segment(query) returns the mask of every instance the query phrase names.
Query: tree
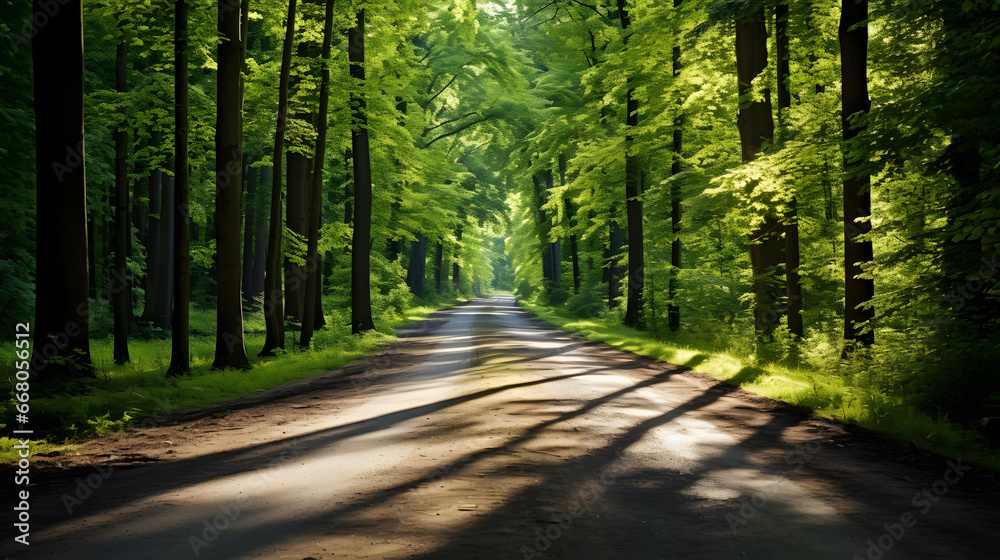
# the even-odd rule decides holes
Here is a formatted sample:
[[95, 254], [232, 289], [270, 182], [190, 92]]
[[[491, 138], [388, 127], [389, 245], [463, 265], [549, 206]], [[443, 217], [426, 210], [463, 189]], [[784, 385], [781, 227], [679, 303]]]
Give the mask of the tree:
[[184, 375], [190, 371], [190, 267], [189, 244], [190, 201], [188, 144], [189, 136], [188, 109], [188, 9], [187, 0], [175, 0], [174, 62], [174, 174], [175, 178], [174, 201], [174, 278], [174, 295], [171, 360], [168, 372], [172, 375]]
[[283, 271], [281, 262], [283, 229], [281, 193], [282, 193], [282, 156], [284, 152], [284, 137], [287, 119], [288, 87], [295, 30], [296, 0], [288, 0], [288, 11], [286, 21], [286, 30], [282, 50], [282, 58], [278, 88], [279, 96], [277, 112], [277, 123], [274, 140], [270, 208], [268, 245], [266, 259], [264, 312], [265, 316], [266, 332], [265, 343], [259, 355], [263, 356], [273, 355], [275, 349], [285, 349], [282, 281]]
[[843, 184], [845, 281], [844, 339], [868, 346], [874, 343], [874, 332], [870, 327], [864, 331], [866, 325], [874, 316], [874, 308], [869, 304], [874, 296], [874, 279], [863, 276], [865, 265], [873, 261], [873, 248], [870, 240], [857, 238], [871, 231], [870, 218], [871, 212], [870, 175], [861, 164], [863, 157], [851, 148], [851, 142], [864, 130], [864, 118], [872, 106], [868, 94], [867, 61], [868, 33], [867, 28], [868, 0], [843, 0], [839, 32], [841, 51], [842, 87], [842, 137], [845, 144], [845, 176]]
[[360, 90], [352, 94], [351, 104], [354, 123], [351, 128], [352, 151], [353, 155], [354, 203], [351, 280], [351, 312], [352, 330], [355, 334], [374, 329], [371, 307], [370, 278], [370, 252], [372, 205], [372, 181], [367, 117], [365, 96], [363, 91], [365, 83], [365, 38], [365, 9], [357, 12], [357, 24], [348, 31], [348, 54], [351, 76], [355, 82], [353, 91]]
[[242, 171], [242, 126], [241, 71], [243, 64], [243, 50], [241, 38], [241, 14], [238, 0], [218, 0], [218, 30], [223, 39], [218, 49], [218, 71], [216, 137], [216, 218], [218, 285], [216, 348], [213, 368], [249, 369], [249, 363], [244, 343], [241, 286], [241, 273]]
[[321, 299], [320, 297], [322, 273], [319, 260], [318, 249], [322, 202], [323, 171], [325, 159], [328, 122], [329, 89], [330, 73], [328, 65], [331, 47], [333, 20], [333, 0], [327, 0], [326, 5], [322, 53], [323, 64], [320, 93], [317, 134], [309, 210], [309, 227], [307, 247], [305, 294], [300, 346], [308, 347], [318, 318], [322, 319]]
[[[36, 274], [35, 337], [31, 367], [35, 380], [44, 381], [93, 375], [89, 344], [89, 296], [86, 189], [83, 136], [83, 53], [82, 8], [80, 0], [67, 0], [55, 14], [49, 16], [47, 25], [37, 27], [31, 41], [34, 78], [37, 213]], [[34, 14], [46, 13], [47, 1], [35, 0], [33, 5]]]
[[[680, 231], [681, 233], [681, 188], [679, 177], [681, 170], [681, 164], [683, 141], [683, 116], [679, 113], [675, 119], [672, 137], [674, 157], [671, 166], [671, 174], [673, 178], [670, 189], [671, 199], [671, 230], [673, 237], [671, 244], [671, 267], [668, 282], [668, 328], [676, 333], [680, 328], [680, 309], [676, 302], [679, 272], [682, 265]], [[677, 82], [682, 68], [681, 61], [681, 48], [679, 42], [672, 49], [672, 78]], [[682, 0], [673, 0], [673, 6], [676, 13], [681, 4]], [[682, 101], [678, 99], [678, 106]]]
[[[753, 91], [753, 81], [767, 68], [767, 35], [764, 18], [764, 10], [762, 6], [749, 13], [738, 16], [736, 24], [736, 48], [737, 72], [740, 107], [737, 120], [741, 143], [742, 162], [752, 162], [763, 148], [763, 142], [772, 142], [775, 134], [769, 93], [765, 92], [761, 100], [761, 93]], [[776, 270], [783, 261], [783, 247], [781, 241], [781, 225], [772, 210], [768, 209], [750, 236], [751, 246], [750, 255], [754, 278], [754, 307], [755, 329], [758, 333], [767, 334], [776, 326], [779, 313], [775, 296], [775, 287], [778, 283]]]
[[[129, 362], [128, 341], [128, 329], [132, 316], [131, 292], [127, 266], [127, 260], [131, 238], [131, 223], [129, 219], [129, 190], [127, 166], [128, 135], [125, 129], [125, 123], [119, 123], [114, 131], [115, 141], [114, 223], [113, 240], [115, 255], [113, 268], [110, 281], [113, 311], [114, 335], [113, 359], [117, 365]], [[116, 91], [123, 95], [127, 90], [127, 56], [128, 48], [125, 39], [121, 37], [116, 50]]]
[[[644, 279], [643, 214], [641, 195], [643, 190], [643, 172], [637, 155], [633, 153], [634, 131], [638, 124], [639, 107], [634, 88], [630, 84], [626, 97], [626, 126], [627, 130], [625, 146], [625, 190], [628, 248], [628, 260], [626, 308], [624, 324], [631, 327], [644, 328], [644, 321], [642, 311], [642, 298]], [[625, 6], [625, 0], [618, 0], [619, 15], [623, 32], [627, 33], [631, 22], [629, 13]], [[628, 42], [628, 34], [623, 41]]]
[[[784, 218], [784, 228], [786, 271], [787, 322], [789, 331], [799, 336], [803, 336], [802, 301], [801, 285], [798, 270], [800, 263], [799, 238], [796, 197], [792, 196]], [[787, 0], [783, 0], [775, 6], [776, 54], [778, 72], [777, 87], [778, 109], [779, 119], [782, 119], [791, 105], [791, 97], [789, 89], [790, 71], [788, 28], [788, 20], [789, 6]]]

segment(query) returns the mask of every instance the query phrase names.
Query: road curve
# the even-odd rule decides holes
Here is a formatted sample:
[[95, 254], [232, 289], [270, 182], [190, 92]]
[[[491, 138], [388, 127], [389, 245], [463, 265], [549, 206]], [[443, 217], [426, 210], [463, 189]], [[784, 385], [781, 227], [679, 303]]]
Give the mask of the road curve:
[[[619, 352], [548, 327], [516, 306], [512, 297], [477, 299], [403, 331], [387, 352], [342, 370], [182, 424], [147, 427], [85, 448], [98, 464], [33, 487], [31, 546], [2, 544], [9, 558], [182, 560], [187, 559], [614, 559], [820, 559], [997, 558], [1000, 499], [987, 478], [959, 463], [905, 453], [907, 448], [846, 432], [843, 428], [678, 367]], [[126, 468], [126, 457], [145, 464]]]

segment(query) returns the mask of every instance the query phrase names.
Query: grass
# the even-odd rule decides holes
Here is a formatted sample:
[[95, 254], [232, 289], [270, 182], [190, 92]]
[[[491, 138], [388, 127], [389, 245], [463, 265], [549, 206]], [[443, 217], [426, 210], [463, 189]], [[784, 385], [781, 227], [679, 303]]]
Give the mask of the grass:
[[[904, 441], [910, 441], [922, 449], [982, 466], [996, 473], [1000, 473], [1000, 451], [979, 434], [948, 421], [934, 418], [917, 410], [906, 396], [889, 394], [859, 368], [854, 373], [838, 374], [833, 369], [805, 366], [793, 367], [774, 361], [763, 360], [745, 350], [747, 346], [738, 344], [728, 349], [712, 343], [672, 342], [656, 338], [651, 334], [596, 318], [576, 318], [564, 309], [544, 306], [526, 302], [518, 303], [545, 321], [563, 330], [579, 334], [590, 340], [604, 343], [621, 350], [684, 366], [696, 371], [739, 386], [754, 393], [808, 409], [821, 416], [864, 427]], [[839, 364], [842, 371], [852, 371], [851, 364]]]
[[[131, 363], [120, 365], [113, 364], [113, 344], [110, 337], [91, 341], [91, 354], [97, 375], [89, 390], [80, 394], [31, 398], [30, 426], [35, 430], [32, 454], [54, 452], [73, 453], [71, 443], [80, 437], [103, 434], [128, 428], [141, 419], [158, 416], [173, 410], [192, 408], [254, 394], [277, 385], [340, 367], [379, 350], [394, 340], [393, 328], [423, 319], [440, 308], [457, 303], [462, 300], [446, 300], [407, 307], [400, 312], [383, 312], [375, 319], [379, 330], [359, 335], [350, 334], [349, 311], [326, 304], [326, 309], [335, 309], [327, 317], [327, 327], [316, 331], [309, 349], [297, 348], [297, 331], [286, 332], [286, 350], [272, 357], [256, 357], [265, 337], [263, 318], [259, 312], [245, 315], [245, 344], [252, 365], [249, 371], [215, 370], [210, 366], [214, 356], [214, 311], [194, 310], [191, 317], [191, 375], [174, 379], [165, 375], [170, 359], [170, 341], [161, 337], [129, 341]], [[0, 436], [0, 462], [11, 463], [16, 461], [15, 439]], [[13, 418], [12, 402], [7, 402], [1, 414], [3, 418]], [[14, 372], [13, 364], [7, 363], [4, 370]]]

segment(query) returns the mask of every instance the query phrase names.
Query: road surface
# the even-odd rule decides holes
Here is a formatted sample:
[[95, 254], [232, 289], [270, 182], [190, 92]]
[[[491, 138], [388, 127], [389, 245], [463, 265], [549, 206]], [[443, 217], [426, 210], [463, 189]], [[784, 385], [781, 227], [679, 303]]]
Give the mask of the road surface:
[[988, 478], [963, 464], [909, 452], [906, 446], [846, 432], [843, 427], [674, 366], [631, 355], [555, 330], [516, 307], [512, 297], [474, 300], [400, 332], [401, 339], [377, 357], [256, 398], [215, 408], [190, 421], [146, 427], [84, 445], [84, 461], [92, 461], [33, 488], [31, 546], [2, 544], [9, 558], [169, 560], [188, 559], [616, 559], [819, 559], [997, 558], [1000, 499]]

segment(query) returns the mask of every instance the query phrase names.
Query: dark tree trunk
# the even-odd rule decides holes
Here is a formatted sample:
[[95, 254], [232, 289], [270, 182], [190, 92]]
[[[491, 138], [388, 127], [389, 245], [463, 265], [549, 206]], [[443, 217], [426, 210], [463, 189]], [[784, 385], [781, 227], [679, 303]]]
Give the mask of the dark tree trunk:
[[[580, 286], [580, 276], [577, 238], [574, 232], [574, 211], [573, 206], [568, 196], [564, 200], [567, 220], [570, 224], [570, 245], [572, 265], [574, 292], [579, 294]], [[559, 163], [560, 186], [566, 186], [566, 171], [567, 163], [565, 154], [560, 154], [558, 163]]]
[[[869, 232], [871, 208], [869, 175], [858, 167], [861, 162], [848, 160], [845, 156], [845, 178], [843, 185], [845, 268], [845, 315], [844, 338], [868, 347], [874, 343], [874, 331], [861, 332], [862, 327], [874, 317], [874, 309], [868, 305], [874, 296], [874, 280], [857, 278], [862, 272], [862, 265], [873, 261], [873, 250], [871, 241], [858, 241], [855, 237]], [[860, 25], [868, 19], [868, 0], [843, 0], [839, 32], [842, 75], [842, 121], [843, 139], [846, 144], [861, 132], [861, 128], [850, 126], [850, 117], [867, 113], [870, 108], [867, 79], [867, 57], [868, 35], [867, 24]]]
[[[162, 187], [162, 172], [158, 170], [152, 170], [149, 175], [148, 230], [146, 250], [146, 274], [143, 313], [141, 317], [142, 321], [151, 322], [155, 320], [157, 295], [162, 286], [161, 275], [161, 261], [159, 253], [160, 248]], [[155, 133], [154, 139], [159, 134]]]
[[254, 228], [256, 208], [256, 199], [258, 176], [258, 168], [246, 166], [245, 171], [245, 183], [243, 240], [242, 279], [241, 283], [243, 300], [247, 302], [252, 300], [254, 253], [253, 245], [254, 237]]
[[175, 33], [174, 42], [175, 64], [174, 72], [175, 124], [174, 172], [175, 176], [174, 195], [175, 222], [174, 235], [174, 295], [171, 360], [168, 371], [169, 375], [184, 375], [190, 371], [190, 341], [189, 337], [190, 279], [189, 243], [190, 237], [188, 138], [189, 134], [188, 113], [188, 59], [187, 52], [188, 30], [188, 8], [186, 0], [175, 0]]
[[[131, 317], [131, 294], [127, 266], [127, 260], [131, 238], [129, 219], [129, 191], [127, 167], [127, 134], [124, 121], [115, 131], [115, 175], [114, 194], [115, 208], [114, 231], [114, 266], [110, 281], [110, 288], [114, 327], [113, 359], [116, 364], [129, 363], [128, 338], [128, 330]], [[116, 62], [116, 92], [121, 93], [127, 92], [127, 44], [123, 41], [117, 45]]]
[[287, 120], [288, 86], [294, 37], [296, 6], [296, 0], [289, 0], [285, 35], [282, 52], [282, 61], [279, 79], [279, 98], [271, 174], [272, 178], [269, 218], [269, 229], [264, 286], [265, 292], [264, 308], [266, 331], [265, 343], [259, 355], [264, 356], [273, 355], [275, 349], [285, 349], [281, 253], [282, 249], [283, 226], [281, 197], [282, 157], [284, 150], [284, 136]]
[[532, 179], [536, 203], [536, 222], [538, 229], [539, 235], [543, 280], [543, 288], [547, 290], [550, 283], [553, 277], [552, 254], [551, 247], [548, 240], [549, 229], [546, 215], [543, 206], [546, 202], [547, 194], [543, 189], [538, 174], [532, 174]]
[[173, 286], [174, 216], [175, 218], [174, 203], [175, 178], [167, 176], [163, 181], [161, 192], [161, 216], [159, 222], [159, 246], [157, 256], [159, 262], [157, 282], [158, 287], [152, 310], [152, 321], [159, 327], [168, 328], [172, 323]]
[[[67, 0], [45, 26], [36, 27], [32, 42], [34, 89], [37, 199], [36, 292], [33, 357], [30, 364], [34, 380], [45, 382], [67, 377], [93, 375], [88, 339], [89, 301], [86, 190], [83, 147], [83, 56], [82, 7], [80, 0]], [[44, 13], [49, 2], [34, 0], [33, 13]]]
[[[295, 152], [287, 152], [287, 181], [286, 224], [288, 229], [304, 239], [308, 239], [308, 217], [307, 213], [311, 160], [303, 154]], [[304, 266], [295, 264], [286, 256], [285, 263], [285, 314], [298, 322], [302, 322], [304, 315], [306, 275]]]
[[620, 228], [616, 220], [612, 220], [609, 229], [609, 242], [607, 266], [609, 285], [608, 299], [609, 309], [614, 309], [618, 305], [617, 300], [621, 295], [619, 280], [619, 272], [618, 260], [621, 250]]
[[[800, 264], [800, 254], [796, 199], [793, 195], [783, 221], [785, 247], [785, 253], [787, 313], [787, 323], [789, 331], [798, 336], [803, 336], [802, 299], [800, 279], [798, 272]], [[778, 80], [777, 87], [778, 109], [779, 122], [783, 122], [791, 103], [791, 96], [788, 88], [790, 77], [788, 26], [788, 17], [789, 7], [786, 0], [776, 5], [775, 9], [776, 23], [776, 36]]]
[[[682, 250], [680, 237], [682, 213], [681, 206], [681, 186], [678, 177], [681, 172], [681, 166], [683, 131], [683, 117], [680, 113], [682, 101], [679, 97], [677, 101], [678, 113], [675, 119], [673, 134], [673, 146], [674, 156], [671, 168], [671, 173], [674, 179], [671, 183], [670, 191], [671, 199], [671, 229], [673, 236], [671, 244], [671, 267], [668, 282], [668, 297], [670, 301], [667, 308], [668, 329], [677, 332], [680, 328], [680, 309], [676, 302], [679, 280], [679, 275], [682, 264]], [[681, 49], [679, 45], [673, 48], [672, 57], [672, 75], [676, 82], [680, 74], [681, 68]], [[674, 0], [673, 6], [676, 10], [683, 0]]]
[[265, 210], [265, 203], [269, 192], [264, 189], [271, 184], [271, 168], [267, 166], [261, 168], [256, 210], [254, 244], [254, 259], [252, 281], [250, 290], [251, 296], [256, 298], [265, 292], [266, 250], [268, 239], [268, 216]]
[[249, 363], [244, 343], [241, 289], [241, 239], [240, 232], [242, 219], [242, 128], [241, 69], [243, 65], [243, 48], [241, 38], [239, 1], [235, 0], [218, 0], [218, 32], [223, 39], [218, 48], [216, 150], [216, 219], [218, 282], [216, 347], [213, 368], [249, 369]]
[[318, 321], [323, 321], [321, 293], [322, 289], [322, 273], [318, 247], [322, 202], [322, 183], [326, 149], [326, 139], [328, 126], [329, 85], [330, 77], [329, 70], [326, 64], [330, 57], [333, 19], [333, 0], [327, 0], [326, 5], [322, 54], [324, 65], [321, 79], [317, 134], [308, 217], [309, 226], [307, 245], [307, 257], [305, 270], [307, 278], [304, 302], [303, 322], [300, 340], [300, 346], [308, 347], [314, 330]]
[[[553, 286], [558, 286], [561, 282], [561, 250], [560, 241], [558, 240], [548, 242], [548, 251], [551, 275], [549, 278]], [[549, 194], [554, 187], [554, 177], [551, 169], [547, 169], [546, 174], [545, 191], [542, 198], [542, 203], [547, 203]], [[551, 229], [554, 224], [551, 222], [555, 219], [547, 223], [545, 227], [547, 240], [550, 235]]]
[[[407, 277], [406, 282], [412, 293], [417, 297], [424, 297], [425, 289], [426, 237], [422, 234], [417, 234], [417, 240], [410, 242], [410, 257], [407, 273]], [[438, 273], [436, 280], [439, 284], [440, 276]], [[440, 243], [439, 246], [439, 253], [440, 255]]]
[[[638, 102], [634, 96], [634, 89], [629, 85], [626, 98], [626, 125], [628, 132], [626, 136], [626, 149], [625, 164], [626, 168], [625, 191], [628, 246], [628, 259], [626, 311], [623, 323], [627, 327], [644, 328], [644, 322], [642, 308], [644, 279], [643, 212], [641, 199], [643, 180], [643, 171], [637, 158], [629, 153], [633, 140], [633, 132], [638, 124]], [[624, 41], [628, 43], [628, 29], [630, 25], [630, 16], [625, 6], [625, 0], [618, 0], [621, 27], [626, 34]]]
[[436, 245], [435, 262], [435, 290], [439, 296], [441, 293], [441, 286], [443, 262], [443, 243], [439, 241]]
[[[780, 265], [784, 261], [781, 222], [769, 210], [761, 225], [750, 234], [750, 255], [754, 278], [754, 304], [755, 330], [760, 334], [769, 334], [778, 323], [781, 312], [776, 294], [783, 292], [779, 287], [784, 281], [780, 274]], [[767, 39], [763, 7], [748, 19], [736, 22], [736, 45], [738, 88], [741, 99], [750, 94], [752, 81], [767, 67]], [[775, 133], [770, 100], [742, 102], [737, 116], [741, 141], [742, 159], [744, 163], [752, 161], [762, 149], [763, 141], [771, 141]]]
[[[374, 329], [371, 308], [370, 279], [370, 260], [372, 193], [371, 171], [365, 97], [363, 93], [352, 95], [353, 118], [352, 135], [352, 150], [354, 162], [354, 222], [352, 248], [351, 294], [352, 316], [352, 330], [355, 334]], [[357, 15], [357, 25], [348, 31], [348, 51], [351, 77], [364, 89], [365, 77], [364, 63], [365, 57], [364, 42], [365, 10], [360, 10]]]
[[[456, 292], [459, 292], [460, 282], [460, 265], [461, 243], [463, 232], [463, 224], [461, 220], [456, 229], [456, 241], [454, 258], [453, 263], [452, 278], [453, 286]], [[464, 213], [460, 207], [459, 212], [460, 219], [464, 219]]]

